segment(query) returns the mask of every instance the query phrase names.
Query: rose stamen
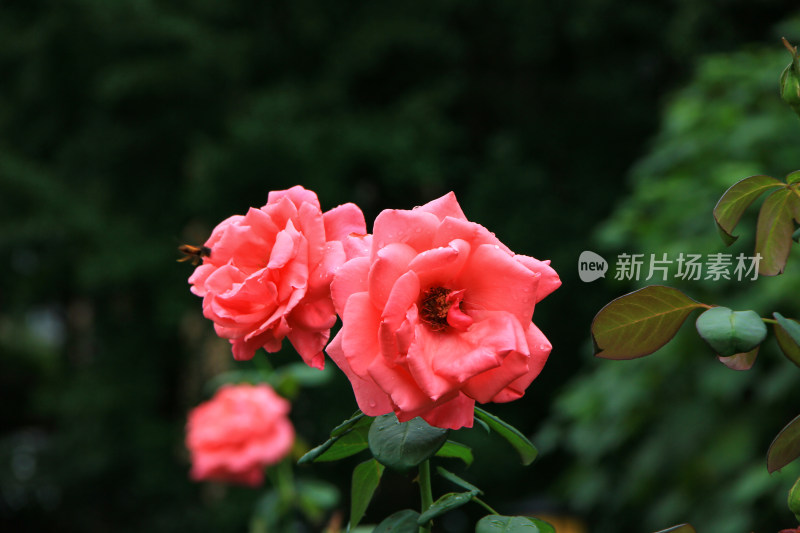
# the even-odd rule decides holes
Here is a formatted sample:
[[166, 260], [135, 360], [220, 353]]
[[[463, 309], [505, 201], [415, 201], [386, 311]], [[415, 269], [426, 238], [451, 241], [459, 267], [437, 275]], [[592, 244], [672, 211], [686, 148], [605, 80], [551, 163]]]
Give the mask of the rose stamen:
[[447, 316], [450, 305], [446, 296], [452, 291], [443, 287], [433, 287], [423, 291], [419, 315], [422, 321], [428, 325], [433, 331], [443, 331], [447, 326]]
[[420, 306], [420, 319], [434, 331], [443, 331], [450, 326], [460, 330], [466, 330], [472, 323], [472, 319], [465, 314], [461, 305], [464, 291], [455, 291], [442, 287], [433, 287], [423, 291]]

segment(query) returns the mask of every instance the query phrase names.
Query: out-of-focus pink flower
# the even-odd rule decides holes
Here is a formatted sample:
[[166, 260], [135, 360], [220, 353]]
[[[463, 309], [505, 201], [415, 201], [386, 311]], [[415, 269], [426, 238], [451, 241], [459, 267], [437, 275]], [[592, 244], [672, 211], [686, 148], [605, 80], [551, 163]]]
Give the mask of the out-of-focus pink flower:
[[213, 398], [192, 410], [188, 416], [186, 443], [191, 455], [191, 477], [195, 480], [220, 481], [255, 486], [263, 482], [265, 466], [277, 463], [289, 453], [293, 444], [295, 435], [293, 427], [287, 416], [290, 409], [290, 403], [279, 396], [267, 384], [255, 385], [229, 385], [221, 387]]
[[326, 350], [351, 381], [359, 407], [368, 415], [376, 416], [394, 411], [401, 422], [420, 416], [433, 426], [453, 429], [472, 426], [474, 402], [506, 402], [518, 399], [541, 370], [551, 350], [549, 341], [531, 321], [535, 304], [561, 285], [560, 278], [547, 262], [513, 253], [485, 228], [466, 219], [453, 192], [414, 210], [385, 210], [376, 218], [370, 255], [349, 260], [337, 273], [331, 289], [334, 303], [344, 325]]
[[800, 533], [800, 526], [796, 527], [798, 528], [790, 529], [784, 529], [778, 532], [779, 533]]
[[250, 360], [261, 346], [268, 352], [280, 351], [282, 339], [287, 337], [308, 365], [321, 369], [324, 365], [323, 348], [327, 342], [336, 317], [330, 294], [330, 285], [334, 272], [349, 258], [365, 254], [369, 245], [363, 214], [355, 204], [344, 204], [323, 214], [315, 193], [298, 185], [287, 190], [270, 192], [267, 204], [259, 209], [251, 208], [246, 215], [235, 215], [220, 223], [204, 245], [211, 251], [190, 277], [191, 291], [203, 298], [203, 314], [213, 321], [217, 335], [230, 340], [236, 360]]

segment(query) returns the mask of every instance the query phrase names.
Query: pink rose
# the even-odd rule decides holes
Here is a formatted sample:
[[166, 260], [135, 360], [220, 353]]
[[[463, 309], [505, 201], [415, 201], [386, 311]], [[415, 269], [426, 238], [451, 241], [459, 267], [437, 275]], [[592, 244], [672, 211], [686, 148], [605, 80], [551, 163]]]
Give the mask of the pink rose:
[[433, 426], [455, 429], [472, 426], [474, 402], [506, 402], [518, 399], [541, 370], [552, 347], [540, 330], [531, 322], [535, 304], [561, 285], [560, 278], [547, 262], [513, 253], [485, 228], [466, 219], [453, 193], [411, 210], [385, 210], [376, 218], [370, 255], [349, 260], [337, 273], [331, 289], [334, 303], [344, 325], [328, 347], [326, 351], [351, 381], [359, 407], [366, 415], [375, 416], [394, 411], [401, 422], [420, 416]]
[[335, 270], [349, 258], [365, 254], [369, 244], [363, 215], [355, 204], [344, 204], [323, 214], [315, 193], [298, 186], [287, 190], [270, 192], [267, 204], [259, 209], [251, 208], [245, 216], [235, 215], [220, 223], [204, 245], [212, 251], [189, 279], [192, 292], [203, 298], [203, 315], [214, 321], [216, 334], [231, 341], [234, 357], [238, 360], [251, 359], [259, 346], [270, 352], [280, 351], [282, 338], [287, 337], [308, 365], [320, 369], [324, 366], [323, 348], [327, 342], [336, 317], [330, 294], [330, 284]]
[[191, 478], [197, 481], [202, 480], [221, 481], [256, 486], [263, 482], [263, 470], [265, 466], [277, 463], [289, 453], [294, 441], [294, 428], [287, 417], [290, 407], [289, 402], [279, 396], [266, 384], [256, 385], [226, 385], [219, 389], [213, 398], [192, 410], [188, 416], [186, 443], [191, 455]]

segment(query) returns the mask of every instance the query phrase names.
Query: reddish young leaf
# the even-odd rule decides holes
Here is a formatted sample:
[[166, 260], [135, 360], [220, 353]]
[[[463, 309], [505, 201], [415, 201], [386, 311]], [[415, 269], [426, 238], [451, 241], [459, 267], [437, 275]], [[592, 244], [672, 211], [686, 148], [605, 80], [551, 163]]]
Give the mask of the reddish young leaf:
[[768, 471], [771, 473], [779, 470], [800, 456], [800, 416], [797, 416], [779, 432], [771, 444], [767, 456], [767, 461]]
[[591, 330], [594, 343], [596, 356], [611, 359], [631, 359], [644, 356], [654, 352], [667, 343], [675, 334], [690, 313], [696, 309], [709, 307], [690, 298], [677, 289], [665, 286], [654, 285], [630, 293], [614, 300], [601, 309], [592, 322]]
[[718, 356], [718, 360], [727, 367], [733, 370], [742, 371], [749, 370], [753, 365], [757, 357], [759, 346], [748, 352], [740, 353], [725, 357], [721, 356]]
[[769, 195], [762, 206], [758, 218], [755, 251], [762, 256], [759, 266], [759, 275], [776, 275], [782, 273], [786, 263], [792, 242], [792, 234], [794, 230], [793, 218], [800, 215], [800, 196], [794, 187], [786, 187]]
[[769, 176], [755, 175], [741, 180], [729, 188], [719, 200], [713, 211], [714, 217], [721, 235], [726, 245], [732, 244], [738, 237], [732, 234], [746, 208], [762, 194], [768, 190], [783, 186], [780, 181]]
[[776, 312], [772, 314], [778, 322], [774, 326], [774, 332], [779, 346], [788, 359], [798, 366], [800, 366], [800, 323], [792, 319], [788, 319], [784, 317], [779, 313]]

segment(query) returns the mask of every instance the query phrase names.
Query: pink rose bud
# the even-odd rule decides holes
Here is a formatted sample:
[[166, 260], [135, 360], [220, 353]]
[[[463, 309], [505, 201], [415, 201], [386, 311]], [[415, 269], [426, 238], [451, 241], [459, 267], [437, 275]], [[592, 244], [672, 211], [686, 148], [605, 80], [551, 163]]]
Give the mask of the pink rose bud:
[[201, 404], [190, 412], [187, 425], [186, 445], [190, 452], [192, 466], [190, 476], [195, 480], [221, 481], [252, 486], [259, 486], [264, 480], [263, 467], [280, 462], [290, 451], [294, 441], [294, 429], [287, 416], [290, 408], [289, 402], [279, 396], [267, 384], [255, 385], [229, 385], [221, 387], [212, 399]]
[[278, 352], [286, 336], [308, 365], [320, 369], [325, 365], [323, 351], [336, 317], [330, 294], [330, 285], [334, 272], [348, 259], [366, 253], [370, 242], [362, 212], [353, 204], [345, 204], [322, 214], [316, 194], [299, 186], [287, 190], [270, 192], [267, 204], [259, 209], [251, 208], [246, 215], [235, 215], [220, 223], [195, 257], [203, 261], [189, 279], [192, 292], [203, 298], [203, 314], [213, 321], [218, 335], [230, 340], [236, 360], [250, 360], [260, 346], [269, 352]]
[[394, 412], [401, 422], [420, 416], [433, 426], [455, 429], [472, 426], [474, 403], [506, 402], [518, 399], [541, 370], [551, 350], [550, 342], [532, 322], [534, 305], [561, 285], [560, 279], [548, 262], [514, 254], [483, 226], [467, 221], [453, 192], [414, 210], [386, 210], [376, 218], [370, 254], [347, 261], [338, 271], [331, 287], [334, 304], [344, 326], [325, 350], [351, 381], [359, 407], [370, 417]]

